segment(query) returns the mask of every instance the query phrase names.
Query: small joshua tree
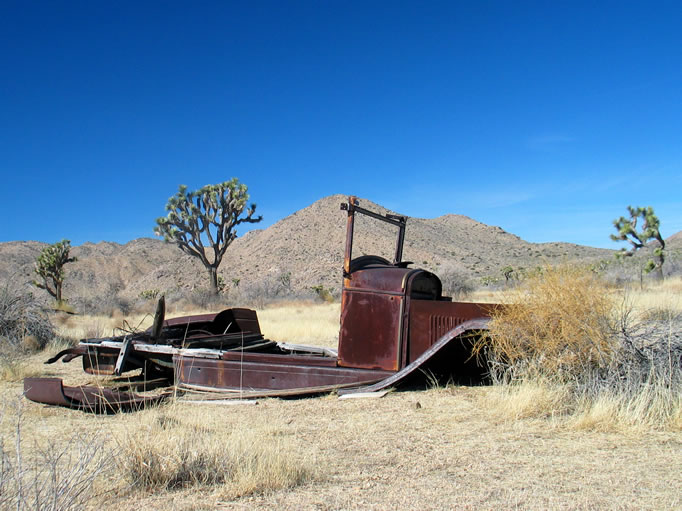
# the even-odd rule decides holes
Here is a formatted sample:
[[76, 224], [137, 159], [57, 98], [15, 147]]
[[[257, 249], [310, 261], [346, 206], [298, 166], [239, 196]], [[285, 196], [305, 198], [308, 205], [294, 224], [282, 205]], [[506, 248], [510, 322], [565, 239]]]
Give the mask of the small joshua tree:
[[59, 306], [62, 302], [62, 286], [65, 278], [64, 265], [77, 260], [75, 257], [69, 257], [69, 253], [71, 248], [69, 240], [63, 240], [48, 246], [43, 249], [35, 263], [34, 271], [43, 281], [33, 281], [34, 285], [41, 289], [45, 289], [50, 295], [54, 297]]
[[[644, 247], [651, 241], [657, 242], [657, 246], [653, 248], [653, 257], [648, 260], [644, 268], [645, 273], [649, 273], [653, 271], [657, 279], [663, 279], [663, 270], [665, 242], [662, 237], [659, 230], [660, 225], [660, 221], [654, 213], [653, 207], [645, 207], [647, 208], [627, 206], [630, 218], [621, 217], [613, 222], [618, 233], [617, 235], [611, 234], [610, 236], [613, 241], [629, 241], [633, 247], [629, 250], [623, 247], [618, 255], [628, 257], [633, 256], [635, 252]], [[637, 223], [640, 218], [643, 223], [639, 232], [637, 230]]]
[[249, 197], [246, 186], [235, 179], [214, 185], [207, 185], [195, 191], [188, 191], [186, 185], [180, 185], [177, 194], [169, 199], [166, 208], [168, 215], [157, 219], [157, 225], [154, 230], [155, 234], [163, 237], [165, 241], [176, 243], [182, 251], [191, 256], [199, 258], [209, 273], [212, 294], [217, 295], [219, 291], [218, 278], [218, 268], [228, 247], [237, 236], [235, 229], [241, 223], [256, 223], [262, 221], [262, 216], [254, 217], [256, 205], [252, 203], [247, 207]]
[[508, 284], [510, 280], [511, 280], [514, 273], [514, 268], [510, 266], [505, 266], [507, 267], [502, 268], [501, 273], [504, 275], [505, 279], [505, 283]]

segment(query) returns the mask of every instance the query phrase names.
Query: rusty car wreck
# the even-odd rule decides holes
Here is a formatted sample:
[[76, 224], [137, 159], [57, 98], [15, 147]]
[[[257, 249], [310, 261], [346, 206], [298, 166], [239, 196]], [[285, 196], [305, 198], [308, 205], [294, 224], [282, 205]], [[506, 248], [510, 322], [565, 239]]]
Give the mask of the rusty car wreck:
[[[81, 340], [77, 346], [60, 352], [46, 362], [68, 361], [81, 356], [84, 370], [91, 374], [118, 375], [140, 369], [142, 381], [151, 381], [163, 376], [178, 391], [190, 390], [221, 393], [222, 399], [316, 394], [337, 390], [341, 393], [379, 390], [400, 384], [424, 373], [445, 374], [462, 383], [480, 382], [486, 375], [485, 364], [471, 353], [472, 344], [487, 328], [491, 304], [456, 302], [443, 295], [441, 280], [431, 272], [409, 267], [411, 263], [402, 260], [407, 217], [380, 214], [360, 207], [357, 199], [351, 196], [341, 207], [348, 215], [344, 263], [338, 350], [270, 341], [262, 335], [256, 312], [250, 309], [232, 308], [216, 313], [165, 319], [165, 303], [160, 299], [152, 327], [145, 331], [114, 337]], [[66, 387], [59, 378], [26, 378], [24, 384], [26, 398], [38, 402], [100, 412], [134, 409], [163, 399], [169, 392], [144, 396], [92, 386]], [[354, 224], [358, 213], [398, 228], [393, 261], [374, 255], [353, 256]]]

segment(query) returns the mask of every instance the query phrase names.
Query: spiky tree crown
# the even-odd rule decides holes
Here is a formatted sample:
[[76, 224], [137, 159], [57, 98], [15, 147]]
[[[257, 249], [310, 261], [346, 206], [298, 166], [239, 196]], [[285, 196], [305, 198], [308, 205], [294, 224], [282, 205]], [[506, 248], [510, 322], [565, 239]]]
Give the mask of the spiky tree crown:
[[[47, 291], [58, 300], [61, 300], [61, 287], [65, 277], [64, 268], [64, 264], [78, 260], [74, 257], [69, 257], [69, 253], [71, 248], [69, 240], [64, 239], [43, 249], [35, 262], [34, 269], [35, 273], [42, 278], [43, 282], [33, 281], [34, 285]], [[49, 286], [49, 281], [52, 281], [53, 289]]]
[[[180, 185], [177, 193], [169, 199], [166, 206], [167, 216], [156, 219], [155, 234], [163, 237], [165, 241], [176, 243], [185, 253], [199, 258], [207, 268], [218, 266], [227, 248], [236, 237], [235, 227], [242, 223], [256, 223], [262, 221], [262, 216], [254, 217], [256, 204], [247, 205], [249, 197], [247, 186], [239, 182], [236, 177], [228, 181], [213, 185], [207, 185], [195, 191], [188, 191], [187, 186]], [[213, 248], [213, 257], [210, 261], [206, 254], [206, 247]]]
[[[664, 256], [665, 242], [660, 233], [660, 221], [651, 206], [645, 207], [637, 207], [627, 206], [630, 219], [622, 216], [612, 222], [619, 234], [611, 234], [610, 237], [613, 241], [628, 241], [633, 247], [629, 250], [622, 247], [619, 256], [633, 256], [636, 251], [646, 246], [649, 241], [658, 241], [658, 246], [653, 250], [654, 258], [647, 261], [644, 270], [648, 273], [655, 269], [662, 273], [662, 267], [664, 260]], [[637, 225], [640, 219], [642, 220], [641, 231], [637, 230]]]

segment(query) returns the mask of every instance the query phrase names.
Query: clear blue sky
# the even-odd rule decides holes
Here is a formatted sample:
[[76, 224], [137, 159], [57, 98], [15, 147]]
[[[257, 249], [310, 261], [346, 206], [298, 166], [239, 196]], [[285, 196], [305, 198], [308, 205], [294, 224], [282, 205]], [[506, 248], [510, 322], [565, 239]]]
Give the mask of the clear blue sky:
[[611, 220], [625, 213], [627, 204], [654, 206], [666, 237], [682, 229], [682, 2], [347, 1], [133, 2], [3, 0], [0, 4], [0, 216], [0, 240], [127, 241], [152, 234], [154, 222], [180, 183], [193, 188], [237, 177], [247, 185], [267, 226], [322, 197], [336, 193], [361, 195], [409, 216], [432, 217], [454, 212], [500, 227], [532, 242], [563, 241], [613, 248]]

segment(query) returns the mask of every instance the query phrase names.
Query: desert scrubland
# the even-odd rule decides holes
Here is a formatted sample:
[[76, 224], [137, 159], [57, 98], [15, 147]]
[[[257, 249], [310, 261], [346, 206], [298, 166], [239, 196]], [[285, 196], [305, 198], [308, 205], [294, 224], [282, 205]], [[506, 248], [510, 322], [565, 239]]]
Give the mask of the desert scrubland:
[[[560, 302], [568, 307], [561, 314], [576, 315], [592, 329], [587, 337], [602, 343], [602, 354], [615, 349], [608, 365], [595, 365], [589, 346], [573, 346], [570, 356], [556, 355], [550, 365], [537, 346], [528, 349], [523, 364], [498, 366], [494, 386], [464, 387], [446, 382], [432, 382], [426, 390], [394, 390], [381, 399], [339, 400], [335, 394], [301, 399], [261, 399], [256, 404], [220, 405], [196, 402], [179, 393], [166, 404], [127, 414], [99, 416], [31, 403], [21, 397], [22, 377], [34, 375], [60, 376], [70, 383], [111, 383], [82, 372], [78, 363], [45, 365], [41, 362], [61, 347], [80, 338], [111, 334], [115, 327], [144, 328], [151, 320], [149, 316], [52, 316], [58, 339], [41, 350], [3, 358], [0, 376], [2, 453], [0, 504], [4, 509], [253, 509], [549, 509], [679, 509], [682, 504], [682, 416], [680, 402], [679, 359], [653, 363], [644, 377], [625, 366], [617, 339], [607, 339], [600, 322], [607, 314], [622, 322], [624, 309], [633, 332], [639, 332], [672, 356], [679, 339], [682, 281], [675, 279], [627, 292], [597, 283], [582, 273], [567, 279], [565, 274], [545, 275], [538, 283], [505, 291], [474, 293], [473, 300], [541, 302], [536, 314], [544, 324], [559, 321], [566, 343], [583, 343], [580, 331], [570, 331], [576, 323], [554, 315]], [[275, 340], [335, 347], [338, 330], [339, 304], [303, 302], [280, 303], [258, 311], [264, 335]], [[495, 318], [495, 322], [516, 321], [515, 328], [529, 318]], [[661, 328], [642, 333], [637, 325], [655, 324]], [[615, 370], [629, 385], [608, 380]]]

